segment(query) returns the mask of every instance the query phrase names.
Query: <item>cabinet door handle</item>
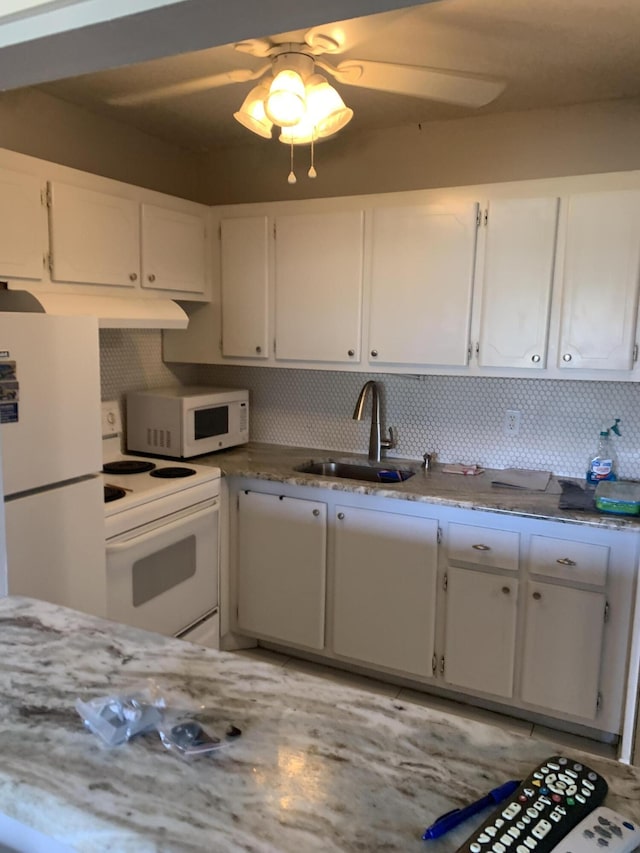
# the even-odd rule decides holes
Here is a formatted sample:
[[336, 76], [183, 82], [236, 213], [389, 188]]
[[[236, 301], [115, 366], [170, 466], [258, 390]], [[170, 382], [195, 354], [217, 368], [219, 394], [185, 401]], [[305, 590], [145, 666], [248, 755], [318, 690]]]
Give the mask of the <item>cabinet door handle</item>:
[[375, 358], [376, 357], [378, 356], [378, 351], [374, 349], [375, 350], [371, 350], [371, 356]]
[[536, 600], [540, 600], [542, 598], [542, 594], [539, 592], [534, 592], [532, 597]]
[[345, 516], [346, 515], [342, 512], [340, 512], [337, 514], [337, 518], [340, 520], [343, 520]]
[[317, 509], [313, 509], [313, 514], [316, 518], [317, 517], [320, 515], [320, 510], [316, 508]]
[[573, 566], [577, 565], [577, 563], [571, 559], [566, 557], [564, 558], [559, 558], [556, 562], [561, 565], [566, 566]]
[[135, 273], [130, 273], [129, 277], [131, 281], [136, 281], [137, 279], [137, 273], [133, 272]]
[[348, 355], [349, 357], [353, 357], [355, 354], [355, 353], [354, 349], [349, 349], [348, 351]]
[[483, 544], [473, 544], [472, 548], [479, 551], [489, 551], [491, 550], [490, 546]]
[[507, 586], [503, 586], [501, 592], [506, 595], [510, 594], [511, 591], [509, 587]]
[[151, 273], [148, 276], [148, 280], [149, 282], [153, 282], [157, 279], [156, 278], [155, 274]]
[[258, 345], [255, 348], [256, 353], [260, 354], [262, 351], [262, 347]]
[[564, 362], [569, 362], [572, 360], [572, 356], [570, 353], [567, 353], [563, 354], [562, 358]]
[[534, 354], [533, 356], [532, 354], [531, 361], [534, 363], [539, 363], [541, 359], [541, 356], [538, 354]]

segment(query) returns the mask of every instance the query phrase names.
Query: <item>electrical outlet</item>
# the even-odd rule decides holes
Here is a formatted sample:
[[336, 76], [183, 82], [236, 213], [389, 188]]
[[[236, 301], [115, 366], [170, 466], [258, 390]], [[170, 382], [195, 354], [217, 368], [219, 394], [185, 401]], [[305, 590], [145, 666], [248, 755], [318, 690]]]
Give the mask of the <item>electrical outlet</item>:
[[521, 412], [517, 410], [506, 410], [504, 420], [504, 434], [508, 436], [515, 436], [519, 433], [521, 418]]

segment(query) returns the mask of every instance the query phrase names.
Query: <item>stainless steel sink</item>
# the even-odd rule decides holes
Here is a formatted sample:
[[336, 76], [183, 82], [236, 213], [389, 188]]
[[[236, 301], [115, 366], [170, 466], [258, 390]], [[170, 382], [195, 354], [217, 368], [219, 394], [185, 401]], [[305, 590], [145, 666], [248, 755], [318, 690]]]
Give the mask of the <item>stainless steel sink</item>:
[[413, 476], [415, 472], [408, 469], [400, 469], [393, 466], [373, 466], [355, 463], [332, 461], [312, 461], [296, 468], [297, 472], [324, 476], [390, 484], [402, 482]]

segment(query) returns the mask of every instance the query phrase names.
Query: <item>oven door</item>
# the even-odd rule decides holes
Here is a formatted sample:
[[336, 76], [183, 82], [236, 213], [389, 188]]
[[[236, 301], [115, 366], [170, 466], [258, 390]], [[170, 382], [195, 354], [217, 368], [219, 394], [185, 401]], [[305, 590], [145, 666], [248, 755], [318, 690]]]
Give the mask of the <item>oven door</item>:
[[173, 636], [216, 608], [218, 603], [218, 499], [212, 499], [108, 540], [106, 545], [107, 559], [107, 617], [116, 621], [169, 636]]

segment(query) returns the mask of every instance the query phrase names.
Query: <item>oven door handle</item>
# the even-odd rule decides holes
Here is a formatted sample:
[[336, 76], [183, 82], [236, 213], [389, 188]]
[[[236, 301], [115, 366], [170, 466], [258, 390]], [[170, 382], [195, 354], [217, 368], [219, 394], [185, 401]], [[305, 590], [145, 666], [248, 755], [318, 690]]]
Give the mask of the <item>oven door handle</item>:
[[177, 529], [186, 523], [196, 521], [208, 515], [217, 513], [218, 509], [218, 501], [214, 500], [209, 504], [203, 508], [189, 514], [183, 515], [174, 521], [159, 525], [154, 525], [152, 529], [135, 536], [128, 538], [124, 541], [111, 543], [107, 542], [106, 549], [107, 554], [126, 550], [134, 546], [143, 543], [156, 536], [159, 530], [169, 533]]

